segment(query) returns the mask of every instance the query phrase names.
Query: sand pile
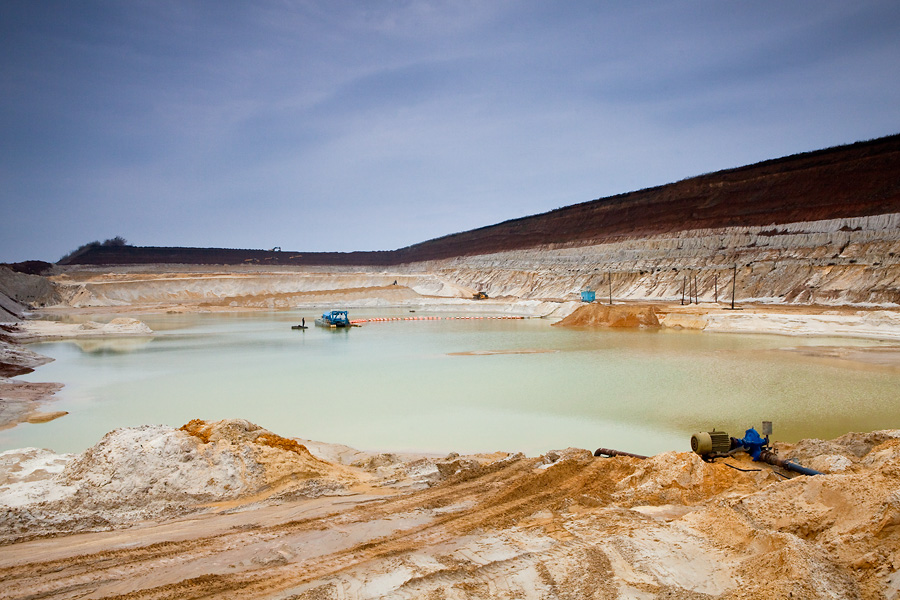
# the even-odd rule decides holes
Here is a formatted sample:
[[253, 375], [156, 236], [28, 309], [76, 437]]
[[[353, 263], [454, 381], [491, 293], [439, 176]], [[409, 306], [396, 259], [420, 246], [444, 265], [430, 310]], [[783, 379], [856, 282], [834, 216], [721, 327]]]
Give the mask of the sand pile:
[[652, 306], [646, 305], [606, 305], [595, 303], [581, 305], [573, 313], [553, 325], [566, 326], [600, 326], [621, 328], [644, 327], [658, 327], [660, 323]]
[[0, 517], [0, 541], [8, 542], [20, 537], [60, 532], [106, 529], [144, 520], [175, 516], [202, 509], [201, 504], [280, 495], [313, 497], [326, 493], [339, 493], [358, 479], [343, 468], [315, 458], [297, 442], [276, 435], [245, 420], [228, 420], [213, 422], [194, 420], [180, 429], [157, 425], [117, 429], [80, 455], [58, 455], [46, 450], [33, 449], [13, 450], [0, 454], [0, 504], [8, 508]]
[[[146, 427], [116, 431], [78, 458], [31, 449], [0, 455], [0, 499], [6, 546], [0, 545], [0, 577], [10, 598], [65, 598], [74, 589], [90, 589], [95, 597], [163, 598], [381, 598], [540, 599], [547, 598], [820, 599], [891, 599], [900, 597], [900, 430], [847, 435], [830, 441], [812, 440], [777, 447], [782, 457], [793, 457], [828, 474], [798, 477], [740, 455], [708, 463], [691, 453], [666, 452], [644, 460], [628, 457], [600, 458], [575, 447], [531, 458], [519, 454], [431, 457], [363, 452], [311, 442], [310, 447], [339, 465], [316, 458], [303, 445], [240, 420], [213, 422], [193, 421], [181, 429]], [[288, 480], [298, 489], [313, 481], [342, 485], [357, 481], [352, 495], [324, 496], [274, 493]], [[227, 498], [241, 498], [240, 510], [211, 510], [176, 521], [164, 519], [211, 497], [221, 501], [215, 509], [231, 508]], [[114, 534], [72, 533], [131, 525], [126, 517], [145, 518], [150, 514], [162, 524], [143, 523]], [[9, 544], [11, 540], [54, 533], [55, 539]]]

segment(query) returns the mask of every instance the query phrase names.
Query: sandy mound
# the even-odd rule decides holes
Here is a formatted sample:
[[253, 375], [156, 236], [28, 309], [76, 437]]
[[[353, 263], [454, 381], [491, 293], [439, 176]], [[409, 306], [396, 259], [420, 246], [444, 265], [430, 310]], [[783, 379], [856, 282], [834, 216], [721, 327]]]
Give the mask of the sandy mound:
[[[846, 598], [897, 599], [900, 547], [900, 430], [847, 435], [830, 441], [810, 440], [778, 447], [781, 455], [835, 467], [823, 476], [794, 476], [740, 454], [708, 464], [692, 453], [667, 452], [646, 459], [594, 457], [588, 450], [569, 448], [534, 458], [503, 453], [438, 458], [395, 454], [368, 454], [348, 448], [309, 442], [317, 458], [297, 441], [281, 438], [245, 421], [192, 422], [181, 429], [146, 427], [116, 431], [78, 458], [30, 448], [0, 455], [0, 502], [6, 505], [2, 524], [6, 541], [56, 533], [56, 539], [0, 546], [0, 577], [10, 598], [66, 598], [73, 589], [89, 589], [95, 597], [297, 599], [392, 597], [482, 599], [596, 598], [601, 599], [663, 598], [743, 600]], [[347, 482], [347, 473], [356, 473], [355, 495], [316, 497], [270, 493], [287, 480], [302, 490], [305, 482]], [[132, 525], [127, 518], [152, 515], [163, 524], [143, 524], [114, 533], [64, 534]], [[211, 495], [223, 501], [190, 519], [164, 520], [191, 510]]]
[[245, 420], [228, 420], [209, 422], [194, 420], [178, 430], [163, 426], [146, 426], [117, 429], [80, 455], [58, 455], [46, 450], [15, 450], [0, 454], [0, 502], [9, 509], [0, 518], [1, 541], [9, 541], [20, 536], [121, 526], [135, 521], [174, 516], [200, 510], [203, 503], [258, 499], [275, 495], [315, 497], [327, 493], [338, 493], [358, 480], [343, 467], [316, 458], [297, 442], [276, 435]]
[[553, 325], [566, 326], [597, 326], [623, 328], [640, 327], [658, 327], [660, 323], [652, 306], [646, 305], [606, 305], [591, 303], [579, 307], [571, 314]]

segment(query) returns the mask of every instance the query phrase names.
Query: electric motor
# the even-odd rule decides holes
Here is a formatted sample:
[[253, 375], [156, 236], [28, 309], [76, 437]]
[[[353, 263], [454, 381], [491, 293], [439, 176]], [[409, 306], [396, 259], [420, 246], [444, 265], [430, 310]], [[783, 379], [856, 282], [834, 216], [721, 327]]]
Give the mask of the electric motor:
[[691, 438], [691, 447], [694, 452], [702, 456], [721, 453], [728, 453], [731, 449], [731, 440], [728, 433], [714, 430], [710, 432], [701, 432], [693, 434]]

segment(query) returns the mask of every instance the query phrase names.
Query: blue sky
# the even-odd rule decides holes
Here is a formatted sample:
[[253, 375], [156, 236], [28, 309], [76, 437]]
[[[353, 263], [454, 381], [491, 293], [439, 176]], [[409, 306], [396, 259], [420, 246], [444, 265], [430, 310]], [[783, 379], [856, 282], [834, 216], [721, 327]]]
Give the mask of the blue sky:
[[122, 236], [134, 245], [288, 249], [306, 251], [386, 250], [567, 205], [763, 160], [900, 132], [900, 3], [894, 1], [723, 1], [619, 2], [500, 0], [430, 2], [79, 0], [4, 0], [0, 8], [0, 261], [55, 260], [86, 242]]

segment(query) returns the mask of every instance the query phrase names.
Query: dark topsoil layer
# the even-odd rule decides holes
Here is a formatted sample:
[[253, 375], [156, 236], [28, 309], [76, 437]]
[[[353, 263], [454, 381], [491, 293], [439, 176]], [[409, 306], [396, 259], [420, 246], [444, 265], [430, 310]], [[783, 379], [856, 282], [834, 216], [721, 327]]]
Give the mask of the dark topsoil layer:
[[383, 266], [537, 247], [552, 244], [583, 244], [702, 228], [776, 225], [802, 221], [863, 216], [900, 212], [900, 134], [865, 142], [796, 155], [691, 178], [671, 184], [604, 198], [465, 232], [449, 235], [390, 252], [310, 253], [249, 250], [114, 246], [93, 246], [59, 263], [90, 265], [173, 263], [194, 264], [263, 264]]

